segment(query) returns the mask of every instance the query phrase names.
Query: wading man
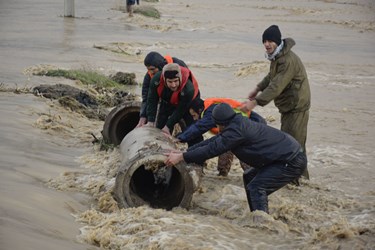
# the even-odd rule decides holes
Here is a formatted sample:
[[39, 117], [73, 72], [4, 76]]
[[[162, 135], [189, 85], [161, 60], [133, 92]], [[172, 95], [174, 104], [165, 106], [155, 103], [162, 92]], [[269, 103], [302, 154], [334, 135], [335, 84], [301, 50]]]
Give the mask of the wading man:
[[[293, 136], [300, 144], [306, 153], [305, 147], [307, 136], [307, 127], [309, 118], [310, 98], [311, 100], [309, 82], [305, 68], [300, 58], [290, 49], [295, 45], [295, 41], [291, 38], [282, 39], [278, 25], [272, 25], [264, 31], [262, 39], [266, 52], [265, 56], [271, 62], [269, 73], [265, 76], [261, 82], [257, 84], [256, 88], [250, 92], [248, 96], [249, 100], [243, 105], [243, 110], [247, 111], [252, 110], [256, 105], [265, 106], [273, 100], [281, 115], [281, 130]], [[309, 179], [307, 168], [303, 176]], [[294, 182], [298, 185], [298, 179]]]
[[234, 112], [231, 106], [225, 103], [217, 105], [214, 109], [212, 116], [218, 126], [220, 133], [187, 149], [187, 152], [174, 152], [166, 153], [167, 157], [164, 163], [168, 166], [175, 165], [182, 161], [189, 163], [198, 163], [217, 156], [230, 150], [240, 160], [253, 167], [243, 173], [243, 178], [249, 206], [251, 211], [260, 210], [268, 213], [268, 195], [276, 191], [301, 176], [307, 165], [307, 158], [300, 145], [295, 139], [288, 134], [270, 126], [249, 120], [248, 118]]

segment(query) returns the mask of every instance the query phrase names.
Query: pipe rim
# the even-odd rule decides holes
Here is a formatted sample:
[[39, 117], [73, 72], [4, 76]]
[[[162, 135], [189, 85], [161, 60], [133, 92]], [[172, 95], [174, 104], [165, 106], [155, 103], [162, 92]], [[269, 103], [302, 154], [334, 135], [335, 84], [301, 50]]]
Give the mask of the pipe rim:
[[[115, 197], [118, 202], [119, 206], [123, 208], [132, 207], [136, 207], [144, 205], [150, 206], [149, 202], [145, 201], [138, 196], [134, 196], [130, 186], [132, 178], [135, 172], [142, 166], [151, 161], [156, 162], [164, 163], [166, 156], [159, 154], [151, 154], [133, 162], [128, 162], [121, 166], [117, 174], [115, 184]], [[193, 179], [190, 173], [192, 169], [187, 166], [186, 163], [180, 163], [173, 167], [176, 169], [183, 180], [184, 190], [183, 195], [177, 206], [182, 207], [188, 209], [190, 206], [192, 198], [196, 184]]]

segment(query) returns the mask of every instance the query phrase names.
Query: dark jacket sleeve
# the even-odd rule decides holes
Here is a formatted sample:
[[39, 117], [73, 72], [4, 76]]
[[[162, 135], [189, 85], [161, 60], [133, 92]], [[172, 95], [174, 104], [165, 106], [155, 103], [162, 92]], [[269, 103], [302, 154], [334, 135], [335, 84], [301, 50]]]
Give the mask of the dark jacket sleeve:
[[230, 151], [241, 161], [246, 163], [256, 168], [260, 168], [274, 162], [287, 162], [295, 156], [301, 148], [298, 142], [290, 135], [277, 129], [260, 123], [250, 121], [238, 113], [224, 130], [216, 136], [188, 148], [187, 152], [183, 153], [184, 160], [188, 163], [193, 162], [198, 164], [225, 152]]
[[151, 79], [150, 75], [146, 73], [144, 77], [144, 78], [142, 86], [142, 101], [140, 113], [140, 117], [147, 117], [147, 101], [149, 88]]
[[193, 162], [194, 163], [199, 163], [222, 154], [236, 147], [242, 143], [244, 139], [240, 132], [228, 126], [224, 131], [213, 137], [209, 139], [195, 145], [189, 148], [187, 152], [183, 153], [183, 157], [185, 162], [189, 163]]
[[157, 72], [151, 80], [148, 93], [147, 102], [147, 109], [146, 107], [147, 113], [147, 120], [150, 122], [155, 122], [156, 118], [158, 104], [159, 98], [157, 91], [159, 84], [161, 73], [162, 72]]
[[207, 139], [191, 146], [187, 148], [187, 151], [191, 151], [197, 149], [198, 147], [202, 147], [207, 145], [212, 141], [216, 139], [214, 138], [215, 136], [212, 137]]
[[250, 120], [260, 123], [265, 124], [267, 124], [267, 122], [264, 118], [254, 111], [251, 111], [250, 118], [249, 116]]
[[215, 105], [212, 105], [204, 112], [203, 117], [187, 128], [184, 132], [177, 136], [178, 139], [183, 142], [187, 142], [197, 138], [216, 126], [216, 125], [212, 117], [212, 111]]
[[175, 57], [172, 57], [173, 62], [178, 64], [183, 67], [188, 68], [188, 67], [184, 61]]
[[172, 114], [169, 118], [166, 124], [167, 127], [172, 131], [174, 127], [174, 125], [180, 121], [183, 117], [186, 112], [187, 112], [191, 102], [194, 96], [194, 88], [193, 84], [189, 79], [188, 81], [181, 92], [179, 96], [179, 101], [176, 108]]

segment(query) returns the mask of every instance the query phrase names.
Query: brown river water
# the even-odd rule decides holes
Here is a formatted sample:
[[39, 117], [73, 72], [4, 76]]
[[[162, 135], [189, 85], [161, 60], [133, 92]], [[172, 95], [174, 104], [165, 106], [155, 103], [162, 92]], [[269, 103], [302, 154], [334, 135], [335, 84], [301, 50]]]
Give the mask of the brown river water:
[[[278, 24], [284, 37], [292, 37], [296, 42], [294, 49], [304, 63], [309, 77], [312, 93], [312, 104], [308, 132], [307, 151], [311, 181], [303, 181], [302, 186], [286, 186], [269, 197], [270, 215], [259, 213], [266, 221], [262, 224], [253, 223], [242, 184], [242, 171], [237, 161], [227, 178], [216, 176], [215, 159], [209, 162], [199, 190], [193, 197], [191, 210], [176, 208], [171, 211], [142, 207], [119, 210], [110, 193], [120, 161], [119, 150], [99, 151], [92, 143], [91, 133], [99, 136], [104, 122], [91, 120], [61, 107], [56, 103], [30, 94], [18, 94], [0, 91], [0, 249], [200, 249], [375, 249], [375, 155], [375, 3], [371, 0], [283, 0], [273, 1], [225, 0], [185, 1], [160, 0], [154, 3], [140, 1], [142, 5], [152, 5], [162, 13], [161, 19], [148, 18], [138, 14], [131, 18], [121, 11], [126, 1], [112, 0], [75, 1], [76, 18], [63, 18], [64, 0], [0, 0], [0, 85], [9, 88], [29, 88], [42, 84], [75, 84], [66, 79], [35, 76], [30, 73], [45, 66], [67, 69], [92, 69], [108, 74], [119, 71], [134, 72], [141, 83], [144, 73], [143, 58], [150, 51], [154, 50], [184, 59], [198, 79], [203, 97], [228, 97], [244, 101], [248, 93], [267, 72], [269, 62], [265, 59], [261, 37], [263, 30], [272, 24]], [[279, 113], [272, 103], [264, 107], [256, 107], [255, 111], [267, 118], [270, 125], [279, 128]], [[120, 47], [127, 55], [113, 52]], [[131, 91], [140, 95], [140, 86]], [[100, 51], [97, 46], [108, 48]]]

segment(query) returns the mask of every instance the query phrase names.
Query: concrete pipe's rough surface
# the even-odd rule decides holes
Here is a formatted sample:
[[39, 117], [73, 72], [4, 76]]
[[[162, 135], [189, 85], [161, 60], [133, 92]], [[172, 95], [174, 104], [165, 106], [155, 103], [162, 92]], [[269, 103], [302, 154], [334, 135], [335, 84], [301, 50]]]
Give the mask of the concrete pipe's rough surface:
[[107, 143], [110, 143], [115, 145], [119, 145], [125, 136], [131, 131], [135, 128], [138, 123], [139, 119], [139, 115], [141, 104], [141, 102], [137, 101], [128, 101], [112, 109], [110, 113], [106, 117], [102, 132], [103, 138]]
[[170, 136], [165, 135], [160, 129], [149, 127], [142, 127], [133, 130], [127, 134], [121, 143], [120, 147], [121, 155], [121, 165], [117, 174], [114, 193], [117, 201], [120, 207], [135, 207], [143, 205], [148, 205], [155, 208], [163, 208], [169, 210], [177, 206], [185, 208], [189, 208], [193, 194], [198, 188], [202, 173], [202, 168], [194, 164], [188, 165], [185, 163], [181, 163], [173, 167], [167, 167], [163, 164], [166, 157], [163, 153], [178, 149]]

